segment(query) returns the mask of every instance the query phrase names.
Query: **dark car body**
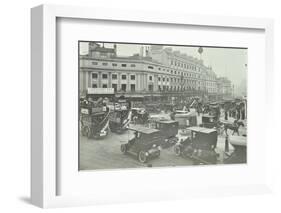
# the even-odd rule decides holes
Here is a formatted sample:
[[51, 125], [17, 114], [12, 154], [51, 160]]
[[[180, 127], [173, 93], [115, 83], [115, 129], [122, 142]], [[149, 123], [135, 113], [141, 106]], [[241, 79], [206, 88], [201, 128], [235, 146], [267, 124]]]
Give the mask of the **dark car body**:
[[175, 144], [178, 140], [178, 139], [176, 135], [178, 134], [179, 124], [177, 121], [169, 120], [157, 120], [159, 121], [155, 121], [155, 128], [159, 130], [160, 131], [163, 138], [161, 145], [162, 148], [166, 148], [171, 146]]
[[129, 153], [136, 156], [141, 163], [145, 163], [150, 159], [154, 157], [159, 157], [160, 155], [160, 147], [162, 139], [161, 134], [159, 130], [145, 127], [141, 126], [136, 126], [138, 127], [131, 127], [128, 129], [134, 132], [134, 138], [130, 139], [128, 142], [121, 145], [121, 152], [125, 154]]
[[217, 160], [217, 154], [215, 151], [215, 149], [217, 145], [217, 131], [214, 129], [205, 128], [201, 127], [190, 127], [186, 129], [190, 131], [191, 131], [191, 136], [186, 139], [179, 142], [174, 146], [174, 150], [177, 156], [181, 155], [182, 156], [191, 158], [195, 164], [216, 164]]

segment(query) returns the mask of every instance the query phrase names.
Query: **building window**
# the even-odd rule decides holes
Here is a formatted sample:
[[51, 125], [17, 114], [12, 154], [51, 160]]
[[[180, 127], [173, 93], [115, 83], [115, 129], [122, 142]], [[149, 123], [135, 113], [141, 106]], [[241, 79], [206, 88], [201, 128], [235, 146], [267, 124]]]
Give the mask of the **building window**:
[[92, 84], [92, 88], [97, 88], [97, 84]]
[[116, 63], [112, 63], [112, 66], [117, 66], [117, 64]]
[[162, 78], [158, 77], [158, 81], [161, 81], [161, 79]]
[[108, 75], [107, 77], [107, 74], [102, 74], [102, 78], [105, 79], [107, 79]]
[[130, 87], [131, 91], [134, 92], [135, 92], [135, 84], [131, 84], [131, 87], [130, 85], [131, 89]]
[[152, 66], [148, 66], [148, 69], [154, 69], [154, 67]]
[[109, 64], [107, 63], [102, 63], [103, 66], [107, 66]]
[[152, 81], [152, 76], [149, 76], [149, 80]]
[[121, 84], [121, 90], [125, 92], [126, 92], [126, 86], [128, 85], [124, 84]]
[[121, 64], [122, 67], [127, 67], [127, 64]]
[[115, 80], [117, 79], [117, 74], [112, 74], [112, 79]]
[[114, 88], [115, 93], [117, 90], [117, 84], [112, 84], [112, 88]]
[[126, 80], [127, 78], [127, 76], [126, 75], [122, 75], [122, 80]]
[[167, 78], [167, 82], [169, 82], [169, 78]]
[[103, 84], [102, 87], [103, 88], [107, 88], [107, 84]]
[[161, 70], [160, 66], [158, 69], [159, 70]]
[[161, 90], [161, 86], [159, 84], [158, 89], [160, 92]]
[[149, 88], [148, 88], [151, 93], [153, 90], [153, 85], [149, 85]]
[[98, 62], [92, 62], [92, 65], [98, 65]]
[[135, 75], [132, 75], [130, 76], [131, 80], [135, 80]]
[[96, 73], [92, 73], [92, 79], [97, 79], [98, 78], [98, 74]]
[[131, 67], [136, 67], [136, 65], [135, 64], [131, 64]]

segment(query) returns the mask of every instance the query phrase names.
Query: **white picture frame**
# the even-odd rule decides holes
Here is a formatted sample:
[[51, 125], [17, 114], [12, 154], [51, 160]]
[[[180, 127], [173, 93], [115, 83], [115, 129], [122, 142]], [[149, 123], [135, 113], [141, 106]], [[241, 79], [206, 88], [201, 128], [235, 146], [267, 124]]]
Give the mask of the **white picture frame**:
[[[246, 18], [236, 17], [223, 17], [196, 15], [181, 14], [141, 11], [124, 11], [105, 8], [90, 8], [67, 6], [41, 5], [31, 10], [31, 50], [32, 62], [31, 79], [32, 83], [31, 94], [32, 99], [31, 108], [31, 128], [32, 132], [31, 137], [31, 199], [32, 203], [43, 208], [63, 206], [88, 205], [102, 203], [127, 202], [138, 202], [144, 200], [144, 195], [131, 192], [124, 196], [120, 196], [116, 193], [110, 197], [110, 193], [99, 196], [98, 191], [95, 196], [89, 195], [58, 195], [58, 175], [60, 168], [57, 164], [58, 155], [56, 142], [57, 140], [57, 88], [59, 83], [56, 72], [57, 68], [57, 61], [56, 56], [57, 44], [56, 40], [57, 18], [97, 20], [115, 20], [127, 22], [137, 22], [173, 25], [189, 25], [207, 27], [221, 27], [230, 29], [256, 29], [264, 31], [265, 35], [265, 66], [263, 70], [265, 77], [265, 86], [264, 90], [266, 105], [273, 106], [273, 97], [269, 94], [273, 87], [273, 21], [269, 19]], [[157, 190], [149, 196], [148, 195], [146, 200], [159, 200], [218, 195], [247, 194], [269, 192], [271, 187], [271, 178], [269, 154], [268, 150], [263, 158], [266, 158], [265, 165], [261, 167], [259, 172], [265, 174], [265, 177], [253, 184], [240, 184], [219, 184], [215, 186], [211, 185], [209, 188], [196, 186], [189, 188], [182, 187], [182, 191], [170, 184], [167, 190]], [[269, 151], [270, 132], [270, 128], [266, 125], [266, 142], [264, 145]], [[170, 196], [166, 194], [170, 192], [177, 192], [177, 196]], [[170, 168], [164, 170], [167, 171], [172, 169]], [[159, 170], [152, 170], [157, 173]], [[271, 118], [267, 118], [269, 122]]]

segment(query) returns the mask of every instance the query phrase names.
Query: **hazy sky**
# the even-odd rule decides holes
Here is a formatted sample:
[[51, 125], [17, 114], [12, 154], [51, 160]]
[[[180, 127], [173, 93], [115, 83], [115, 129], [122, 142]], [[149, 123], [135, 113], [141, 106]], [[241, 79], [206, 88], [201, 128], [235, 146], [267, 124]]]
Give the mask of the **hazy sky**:
[[[218, 77], [225, 76], [229, 78], [235, 86], [235, 87], [239, 87], [242, 81], [244, 81], [247, 77], [247, 66], [244, 64], [247, 64], [247, 49], [216, 48], [208, 47], [203, 47], [202, 58], [206, 66], [212, 66], [213, 70], [217, 75]], [[131, 44], [117, 44], [117, 56], [130, 56], [136, 53], [139, 53], [141, 45]], [[174, 50], [178, 50], [182, 53], [186, 53], [188, 55], [195, 57], [200, 58], [198, 51], [198, 47], [176, 46], [163, 46], [166, 47], [170, 47]], [[87, 54], [88, 50], [88, 42], [80, 42], [80, 54]], [[113, 47], [113, 43], [104, 43], [105, 47]]]

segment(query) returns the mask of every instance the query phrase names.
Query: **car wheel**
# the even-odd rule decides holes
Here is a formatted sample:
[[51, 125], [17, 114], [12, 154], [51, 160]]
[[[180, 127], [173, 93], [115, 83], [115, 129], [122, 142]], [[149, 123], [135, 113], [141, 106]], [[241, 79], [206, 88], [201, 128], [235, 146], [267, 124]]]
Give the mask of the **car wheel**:
[[181, 147], [179, 145], [175, 145], [177, 146], [174, 146], [174, 151], [177, 156], [180, 156], [181, 154]]
[[141, 163], [145, 163], [147, 161], [147, 157], [145, 152], [144, 151], [140, 151], [138, 155], [138, 159]]
[[122, 144], [121, 147], [121, 151], [124, 155], [127, 151], [127, 146], [124, 144]]

